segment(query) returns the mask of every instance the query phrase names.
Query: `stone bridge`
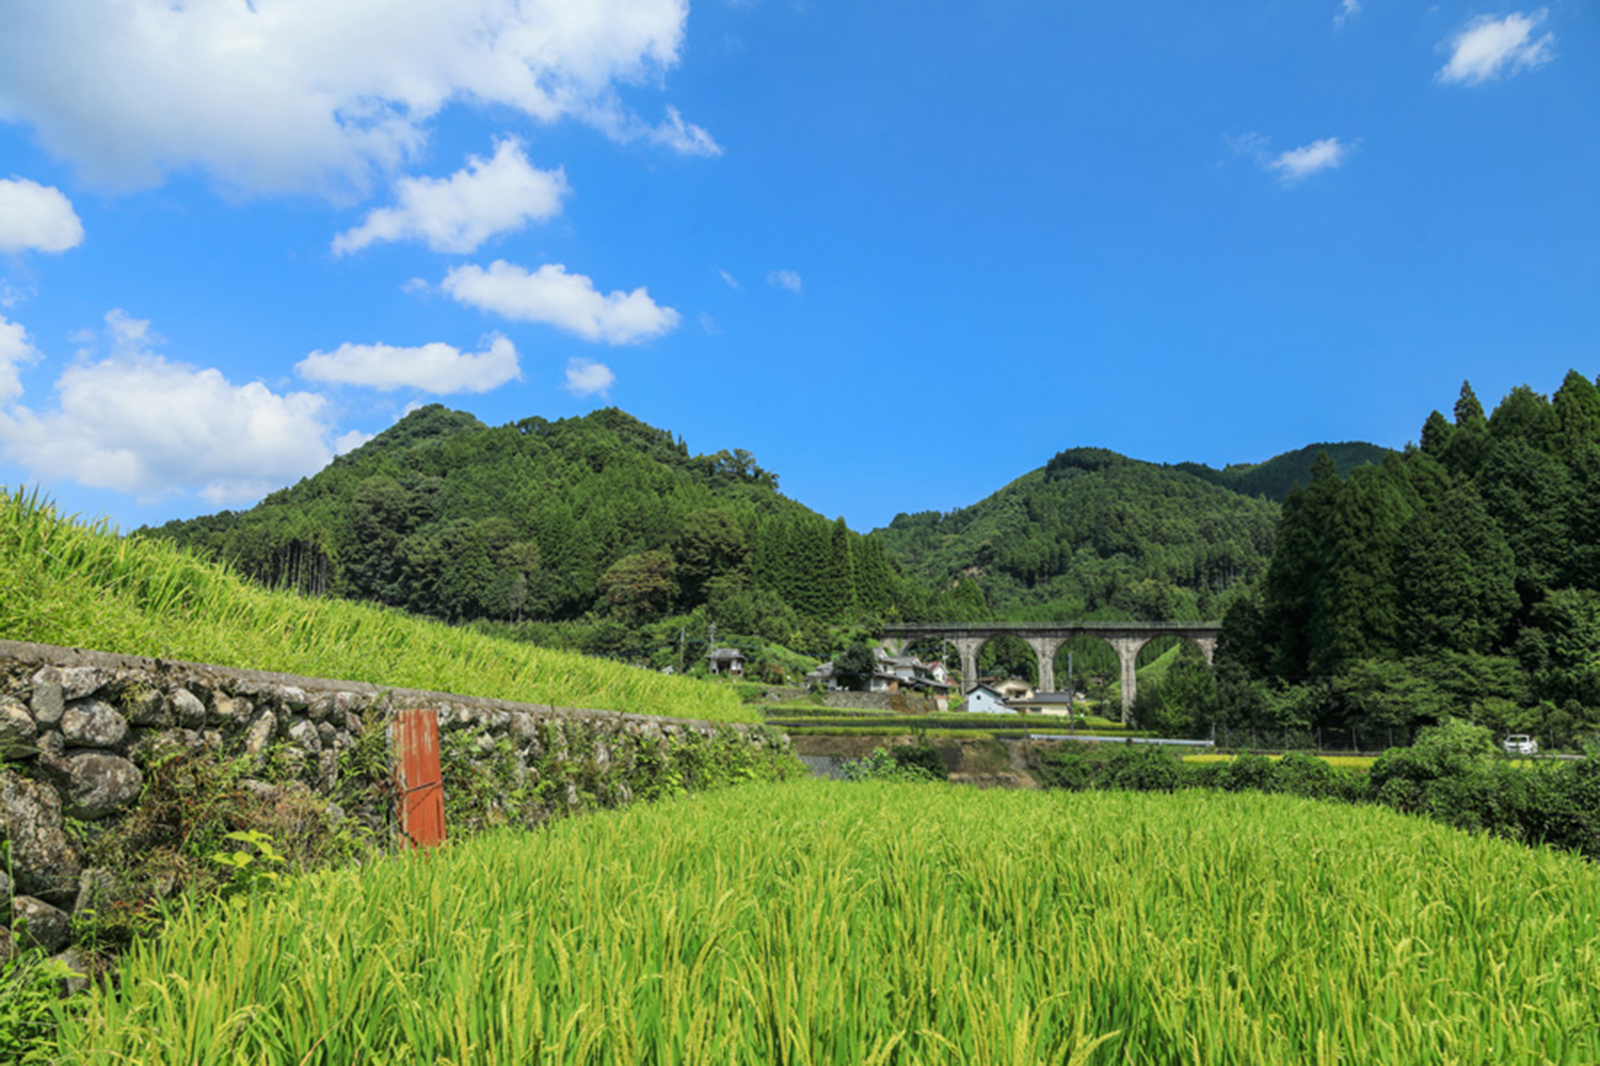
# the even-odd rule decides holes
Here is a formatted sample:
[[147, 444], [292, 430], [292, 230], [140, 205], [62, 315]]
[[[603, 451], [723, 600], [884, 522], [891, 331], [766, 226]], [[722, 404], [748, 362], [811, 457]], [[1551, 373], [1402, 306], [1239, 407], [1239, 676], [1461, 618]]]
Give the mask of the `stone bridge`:
[[977, 661], [982, 648], [995, 637], [1010, 635], [1023, 639], [1034, 650], [1038, 665], [1038, 692], [1055, 692], [1054, 659], [1061, 646], [1075, 637], [1090, 636], [1105, 640], [1117, 652], [1121, 669], [1122, 719], [1129, 721], [1136, 692], [1136, 657], [1141, 647], [1158, 636], [1174, 636], [1192, 641], [1211, 665], [1221, 624], [1212, 622], [1065, 622], [1061, 623], [907, 624], [884, 626], [883, 643], [892, 654], [901, 654], [909, 644], [935, 638], [953, 643], [959, 655], [964, 694], [976, 686]]

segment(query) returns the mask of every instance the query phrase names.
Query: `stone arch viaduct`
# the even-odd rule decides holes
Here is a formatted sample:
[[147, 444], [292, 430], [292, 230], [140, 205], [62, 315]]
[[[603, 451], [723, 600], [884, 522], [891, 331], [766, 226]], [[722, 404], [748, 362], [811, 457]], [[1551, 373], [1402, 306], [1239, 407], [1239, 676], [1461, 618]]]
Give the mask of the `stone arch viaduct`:
[[1059, 623], [912, 624], [886, 625], [882, 634], [885, 647], [893, 654], [900, 654], [912, 643], [936, 638], [954, 644], [960, 658], [963, 694], [976, 686], [978, 656], [985, 645], [996, 637], [1010, 635], [1023, 639], [1034, 650], [1038, 665], [1038, 692], [1055, 692], [1054, 661], [1057, 651], [1068, 641], [1081, 635], [1102, 638], [1117, 652], [1121, 669], [1122, 719], [1129, 721], [1136, 692], [1136, 658], [1141, 647], [1158, 636], [1174, 636], [1191, 641], [1200, 649], [1208, 665], [1212, 663], [1221, 623], [1203, 622], [1067, 622]]

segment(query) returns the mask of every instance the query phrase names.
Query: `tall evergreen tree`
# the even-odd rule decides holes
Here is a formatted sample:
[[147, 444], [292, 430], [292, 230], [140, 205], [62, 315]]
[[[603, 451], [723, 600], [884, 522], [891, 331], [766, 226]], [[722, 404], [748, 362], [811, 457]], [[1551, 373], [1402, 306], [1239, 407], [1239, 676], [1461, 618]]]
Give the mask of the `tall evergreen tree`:
[[1360, 659], [1392, 655], [1397, 651], [1399, 634], [1399, 596], [1394, 574], [1394, 557], [1402, 529], [1413, 513], [1403, 486], [1392, 469], [1364, 467], [1353, 473], [1343, 486], [1334, 504], [1325, 568], [1320, 575], [1311, 630], [1313, 649], [1308, 664], [1311, 674], [1321, 676], [1335, 674], [1345, 665]]
[[1487, 653], [1500, 644], [1519, 602], [1515, 587], [1515, 558], [1498, 524], [1490, 516], [1476, 489], [1469, 483], [1456, 487], [1437, 505], [1417, 514], [1405, 528], [1399, 547], [1396, 567], [1402, 614], [1402, 631], [1408, 649], [1447, 649], [1460, 652]]
[[1485, 460], [1477, 484], [1488, 511], [1504, 532], [1516, 559], [1516, 582], [1523, 606], [1528, 608], [1553, 588], [1562, 585], [1572, 558], [1568, 541], [1573, 495], [1571, 473], [1555, 456], [1531, 446], [1524, 438], [1514, 436], [1496, 443]]
[[1276, 543], [1264, 583], [1265, 593], [1263, 632], [1266, 636], [1266, 657], [1277, 675], [1297, 679], [1306, 676], [1312, 652], [1312, 622], [1318, 606], [1335, 506], [1341, 484], [1331, 460], [1321, 454], [1313, 465], [1311, 484], [1303, 490], [1296, 486], [1285, 500]]
[[1464, 381], [1454, 409], [1454, 432], [1449, 435], [1440, 458], [1452, 474], [1469, 477], [1475, 474], [1488, 444], [1488, 422], [1482, 406], [1468, 382]]
[[851, 551], [851, 533], [842, 516], [837, 519], [831, 527], [826, 569], [823, 576], [827, 600], [827, 617], [836, 620], [841, 620], [851, 614], [856, 606], [854, 569]]

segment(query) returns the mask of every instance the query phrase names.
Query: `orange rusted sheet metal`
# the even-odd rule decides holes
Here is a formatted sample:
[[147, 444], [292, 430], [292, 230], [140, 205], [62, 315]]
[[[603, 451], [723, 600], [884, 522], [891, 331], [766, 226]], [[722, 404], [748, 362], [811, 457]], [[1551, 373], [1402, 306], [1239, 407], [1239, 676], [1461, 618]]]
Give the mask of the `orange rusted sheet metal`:
[[432, 847], [442, 843], [446, 837], [437, 717], [433, 709], [419, 708], [398, 711], [394, 722], [393, 733], [397, 786], [397, 815], [402, 836], [414, 847]]

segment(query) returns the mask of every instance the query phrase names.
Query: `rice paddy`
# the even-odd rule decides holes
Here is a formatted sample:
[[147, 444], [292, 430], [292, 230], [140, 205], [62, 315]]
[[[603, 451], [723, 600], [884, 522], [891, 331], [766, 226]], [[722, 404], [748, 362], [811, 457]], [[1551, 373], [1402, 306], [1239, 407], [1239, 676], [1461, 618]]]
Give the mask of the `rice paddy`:
[[729, 722], [760, 722], [760, 714], [741, 703], [731, 687], [676, 678], [576, 654], [532, 647], [371, 605], [265, 590], [220, 567], [159, 541], [121, 537], [104, 522], [87, 524], [60, 515], [39, 497], [0, 490], [0, 638], [106, 651], [538, 703]]
[[[1314, 756], [1335, 769], [1367, 772], [1377, 760], [1377, 756], [1335, 755], [1318, 755]], [[1233, 754], [1213, 753], [1182, 755], [1184, 763], [1200, 765], [1233, 761], [1237, 757]], [[1282, 755], [1270, 755], [1266, 757], [1273, 760], [1281, 759]]]
[[189, 906], [159, 942], [140, 944], [124, 959], [118, 996], [97, 992], [62, 1027], [64, 1063], [1108, 1063], [1265, 1064], [1595, 1063], [1600, 1060], [1600, 868], [1568, 855], [1511, 845], [1383, 811], [1256, 794], [980, 793], [938, 785], [803, 781], [734, 789], [560, 823], [537, 833], [492, 833], [434, 853], [317, 875], [218, 910]]

